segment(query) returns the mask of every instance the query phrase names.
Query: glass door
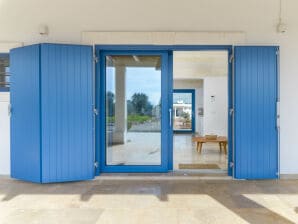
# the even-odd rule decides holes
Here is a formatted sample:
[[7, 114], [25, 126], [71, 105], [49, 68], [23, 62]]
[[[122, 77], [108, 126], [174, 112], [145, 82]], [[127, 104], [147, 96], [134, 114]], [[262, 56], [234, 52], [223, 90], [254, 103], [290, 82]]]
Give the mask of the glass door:
[[100, 114], [102, 122], [100, 126], [101, 134], [101, 145], [100, 165], [102, 172], [163, 172], [167, 171], [168, 160], [167, 162], [168, 132], [171, 127], [170, 116], [169, 112], [171, 112], [168, 101], [168, 86], [167, 69], [168, 57], [167, 52], [113, 51], [103, 51], [100, 58], [101, 64], [101, 100], [104, 113]]
[[174, 132], [179, 133], [180, 132], [184, 133], [186, 132], [190, 132], [194, 133], [195, 131], [195, 90], [193, 89], [174, 89], [173, 94], [173, 126]]

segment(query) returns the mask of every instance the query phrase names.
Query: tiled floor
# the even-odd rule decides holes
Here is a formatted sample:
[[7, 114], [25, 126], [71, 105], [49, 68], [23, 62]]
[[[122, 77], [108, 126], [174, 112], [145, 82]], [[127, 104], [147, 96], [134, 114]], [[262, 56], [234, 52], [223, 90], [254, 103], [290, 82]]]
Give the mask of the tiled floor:
[[[160, 133], [140, 132], [127, 132], [127, 142], [124, 144], [118, 144], [108, 148], [107, 159], [109, 165], [123, 164], [128, 165], [159, 165], [161, 161]], [[220, 153], [218, 144], [210, 143], [203, 144], [202, 154], [197, 152], [195, 143], [192, 142], [192, 134], [175, 134], [173, 138], [174, 162], [174, 168], [175, 170], [179, 169], [179, 164], [183, 163], [186, 164], [217, 164], [221, 171], [227, 171], [227, 155]]]
[[119, 164], [128, 165], [159, 165], [161, 162], [161, 134], [158, 132], [127, 132], [126, 136], [127, 138], [125, 144], [116, 144], [111, 146], [107, 148], [107, 163], [110, 165], [115, 165]]
[[270, 223], [298, 223], [298, 180], [260, 181], [209, 180], [182, 179], [166, 178], [159, 180], [150, 180], [141, 176], [137, 179], [131, 179], [127, 177], [120, 179], [98, 179], [91, 181], [57, 184], [49, 184], [43, 185], [28, 183], [7, 178], [0, 178], [0, 224], [14, 224], [18, 223], [27, 224], [51, 224], [55, 223], [72, 224], [80, 223], [101, 224], [111, 223], [120, 224], [144, 224], [148, 223], [153, 224], [162, 223], [167, 224], [218, 223], [222, 224], [247, 223], [265, 224]]
[[187, 164], [191, 163], [195, 164], [199, 163], [200, 164], [215, 164], [223, 171], [227, 171], [227, 157], [224, 153], [219, 151], [219, 145], [214, 143], [207, 143], [203, 144], [202, 150], [201, 154], [197, 152], [195, 143], [192, 142], [192, 134], [176, 134], [173, 139], [174, 159], [174, 169], [178, 169], [180, 163], [184, 163]]

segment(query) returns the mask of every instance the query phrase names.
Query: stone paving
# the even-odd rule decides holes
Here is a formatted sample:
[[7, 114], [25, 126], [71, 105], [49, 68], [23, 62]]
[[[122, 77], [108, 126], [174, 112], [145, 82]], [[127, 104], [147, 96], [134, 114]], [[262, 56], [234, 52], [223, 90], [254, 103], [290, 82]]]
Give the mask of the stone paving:
[[103, 224], [108, 223], [149, 224], [161, 223], [168, 224], [217, 223], [226, 224], [243, 223], [298, 223], [298, 180], [280, 180], [246, 181], [217, 179], [201, 179], [189, 177], [161, 176], [157, 180], [158, 175], [126, 175], [118, 176], [108, 175], [94, 179], [96, 180], [69, 183], [49, 184], [41, 185], [11, 179], [7, 177], [0, 177], [0, 224], [7, 224], [24, 223], [28, 224], [39, 223], [45, 224], [52, 223], [74, 224], [79, 223]]

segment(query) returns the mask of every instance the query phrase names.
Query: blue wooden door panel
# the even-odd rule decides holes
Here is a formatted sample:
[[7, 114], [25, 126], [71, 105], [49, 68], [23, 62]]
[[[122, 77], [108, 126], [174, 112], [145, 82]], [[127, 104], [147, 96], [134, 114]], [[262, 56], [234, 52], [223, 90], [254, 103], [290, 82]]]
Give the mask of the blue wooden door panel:
[[40, 141], [40, 90], [39, 85], [40, 79], [39, 72], [40, 68], [39, 53], [40, 45], [33, 45], [14, 49], [10, 53], [11, 83], [10, 95], [11, 99], [12, 114], [11, 115], [11, 176], [14, 178], [35, 182], [41, 182], [40, 161], [40, 152], [41, 148]]
[[240, 47], [235, 47], [235, 138], [235, 178], [244, 179], [273, 179], [278, 177], [278, 135], [276, 125], [276, 104], [278, 95], [277, 88], [278, 84], [277, 57], [276, 53], [279, 48], [268, 46], [264, 47], [256, 46], [242, 46]]
[[92, 78], [92, 48], [88, 46], [49, 44], [41, 44], [41, 65], [42, 69], [41, 80], [41, 94], [42, 140], [42, 182], [56, 182], [82, 180], [93, 178], [94, 174], [93, 128], [93, 118], [92, 105], [93, 101]]

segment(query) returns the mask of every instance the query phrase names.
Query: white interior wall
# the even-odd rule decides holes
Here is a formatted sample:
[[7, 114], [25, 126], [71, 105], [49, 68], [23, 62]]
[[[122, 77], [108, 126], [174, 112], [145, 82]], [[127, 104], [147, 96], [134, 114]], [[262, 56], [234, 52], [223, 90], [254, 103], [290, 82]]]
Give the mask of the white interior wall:
[[[278, 21], [279, 0], [227, 0], [223, 1], [213, 0], [190, 0], [186, 3], [178, 0], [166, 0], [162, 1], [156, 0], [147, 1], [129, 0], [122, 1], [112, 0], [106, 1], [90, 0], [83, 3], [79, 0], [41, 0], [37, 1], [33, 0], [22, 1], [14, 0], [0, 0], [0, 42], [23, 42], [27, 44], [37, 42], [58, 42], [81, 43], [83, 31], [185, 31], [175, 42], [188, 44], [194, 41], [204, 44], [227, 44], [268, 45], [275, 44], [280, 45], [280, 110], [281, 114], [280, 123], [280, 169], [282, 174], [298, 174], [298, 168], [298, 144], [296, 139], [298, 131], [298, 106], [297, 102], [298, 94], [297, 88], [298, 76], [298, 43], [298, 16], [297, 12], [298, 0], [283, 0], [282, 17], [288, 28], [287, 32], [282, 34], [276, 32], [276, 25]], [[214, 35], [210, 33], [198, 34], [196, 38], [187, 36], [188, 31], [242, 31], [243, 34], [232, 35], [231, 32], [224, 32]], [[38, 31], [39, 24], [47, 24], [49, 28], [49, 36], [39, 36]], [[171, 38], [157, 36], [154, 40], [158, 40], [159, 44], [166, 42]], [[137, 38], [135, 34], [129, 37], [120, 39], [124, 42], [132, 42], [131, 37]], [[0, 164], [5, 160], [1, 158]]]
[[227, 136], [228, 124], [228, 89], [227, 76], [220, 77], [208, 77], [204, 78], [204, 131], [204, 135], [209, 134], [215, 134], [221, 136]]
[[203, 117], [198, 115], [198, 108], [203, 107], [204, 102], [203, 89], [203, 80], [180, 80], [182, 79], [175, 80], [174, 78], [173, 88], [176, 89], [195, 89], [195, 103], [196, 101], [195, 110], [195, 117], [196, 121], [195, 125], [195, 129], [199, 134], [203, 134]]

